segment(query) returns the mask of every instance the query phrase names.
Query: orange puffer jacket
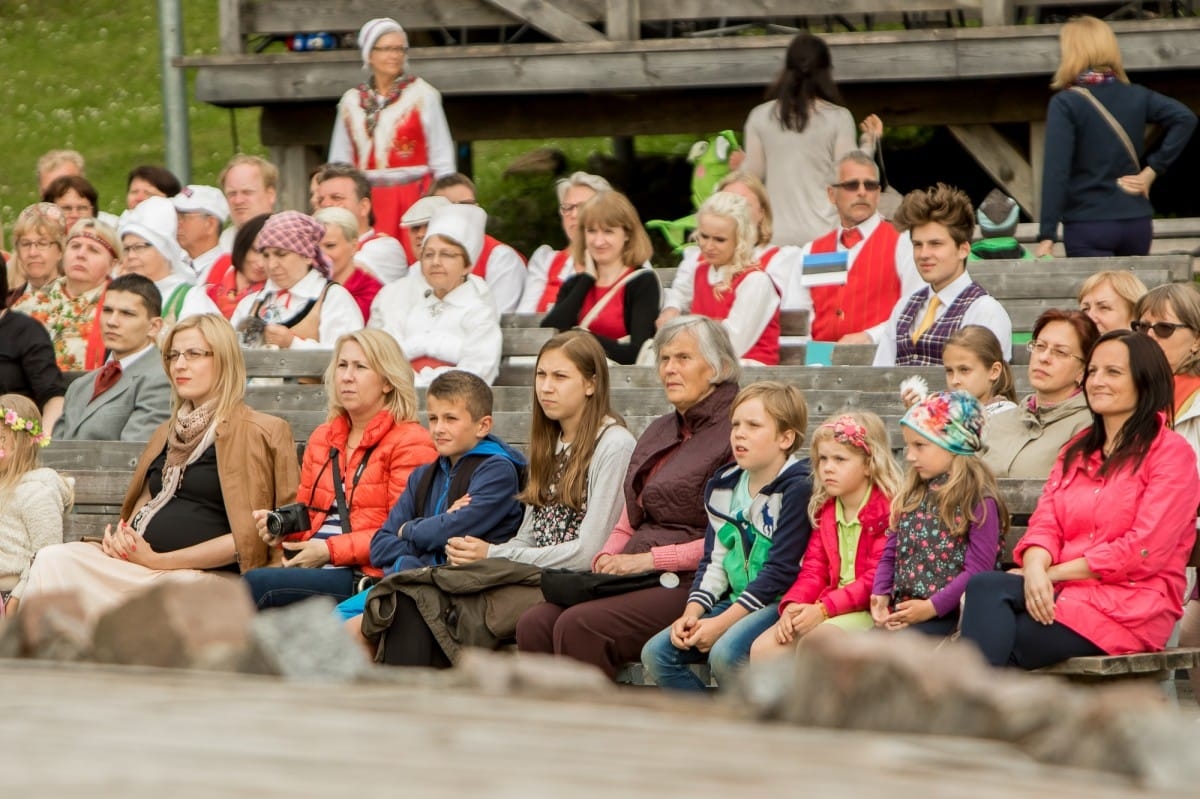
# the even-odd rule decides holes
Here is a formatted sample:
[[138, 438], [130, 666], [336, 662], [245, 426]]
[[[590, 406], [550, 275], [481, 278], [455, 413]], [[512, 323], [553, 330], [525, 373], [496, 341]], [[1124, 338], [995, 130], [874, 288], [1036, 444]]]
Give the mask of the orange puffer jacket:
[[[307, 532], [293, 536], [290, 540], [305, 540], [312, 537], [326, 519], [328, 509], [336, 505], [330, 450], [336, 447], [340, 453], [339, 462], [350, 512], [351, 532], [328, 538], [331, 565], [340, 566], [359, 566], [368, 574], [379, 575], [379, 570], [370, 567], [370, 541], [402, 493], [413, 470], [436, 459], [437, 455], [429, 432], [416, 421], [396, 423], [388, 411], [383, 409], [369, 422], [359, 446], [351, 455], [348, 464], [345, 450], [350, 427], [348, 419], [343, 416], [319, 426], [311, 435], [304, 452], [297, 501], [310, 506], [311, 529]], [[368, 450], [371, 455], [356, 484], [355, 474]]]

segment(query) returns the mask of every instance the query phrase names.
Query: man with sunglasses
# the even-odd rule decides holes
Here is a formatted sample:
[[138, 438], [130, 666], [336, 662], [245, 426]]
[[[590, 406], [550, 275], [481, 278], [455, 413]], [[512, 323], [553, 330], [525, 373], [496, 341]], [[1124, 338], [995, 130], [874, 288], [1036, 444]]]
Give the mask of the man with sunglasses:
[[853, 344], [877, 344], [882, 335], [889, 313], [897, 301], [919, 289], [923, 284], [915, 266], [911, 241], [878, 213], [881, 190], [878, 168], [873, 158], [862, 151], [853, 151], [842, 157], [838, 163], [837, 182], [827, 188], [827, 194], [839, 217], [839, 227], [803, 247], [801, 252], [803, 271], [789, 283], [786, 307], [812, 307], [811, 329], [812, 340]]

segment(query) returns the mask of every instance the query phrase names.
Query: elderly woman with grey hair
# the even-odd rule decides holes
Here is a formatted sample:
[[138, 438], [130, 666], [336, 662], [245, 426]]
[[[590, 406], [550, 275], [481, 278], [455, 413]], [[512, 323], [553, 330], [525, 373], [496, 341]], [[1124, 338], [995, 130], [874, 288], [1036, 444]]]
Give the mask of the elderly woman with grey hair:
[[645, 641], [682, 615], [692, 580], [702, 556], [708, 519], [704, 509], [704, 488], [716, 470], [732, 459], [730, 445], [730, 408], [739, 389], [740, 365], [723, 325], [709, 318], [689, 315], [676, 318], [660, 328], [654, 339], [659, 375], [673, 411], [653, 421], [639, 439], [624, 479], [625, 511], [600, 553], [592, 561], [593, 573], [620, 575], [660, 573], [660, 585], [610, 597], [583, 602], [567, 608], [544, 602], [524, 613], [516, 628], [519, 650], [558, 654], [593, 664], [614, 678], [622, 665], [638, 659]]
[[578, 210], [585, 202], [600, 192], [612, 190], [612, 186], [605, 178], [578, 170], [566, 178], [560, 179], [556, 184], [558, 211], [568, 243], [562, 250], [554, 250], [549, 244], [544, 244], [534, 251], [528, 262], [526, 279], [517, 313], [531, 314], [536, 313], [543, 314], [553, 306], [563, 283], [582, 269], [582, 265], [577, 266], [570, 253], [578, 235]]

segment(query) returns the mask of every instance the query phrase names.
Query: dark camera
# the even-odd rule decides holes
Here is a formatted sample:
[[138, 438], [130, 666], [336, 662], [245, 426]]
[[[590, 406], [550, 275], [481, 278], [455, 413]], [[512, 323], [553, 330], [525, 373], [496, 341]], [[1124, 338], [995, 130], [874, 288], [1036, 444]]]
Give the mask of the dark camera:
[[249, 348], [262, 348], [264, 345], [264, 335], [266, 324], [263, 320], [255, 316], [250, 316], [240, 322], [237, 328], [242, 347]]
[[311, 525], [307, 506], [301, 503], [293, 503], [279, 508], [268, 513], [266, 517], [266, 526], [269, 533], [274, 537], [279, 537], [295, 533], [307, 531]]

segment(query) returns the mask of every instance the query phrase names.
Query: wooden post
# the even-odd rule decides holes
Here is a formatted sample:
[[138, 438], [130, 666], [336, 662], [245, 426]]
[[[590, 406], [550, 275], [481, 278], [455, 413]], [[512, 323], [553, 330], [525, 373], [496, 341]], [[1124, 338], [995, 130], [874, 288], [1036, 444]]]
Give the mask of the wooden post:
[[1015, 199], [1022, 209], [1033, 216], [1034, 195], [1032, 169], [1021, 153], [991, 125], [985, 124], [947, 126], [951, 133], [968, 152], [1005, 192]]
[[1015, 24], [1015, 12], [1013, 0], [982, 0], [982, 26], [1003, 26]]
[[606, 0], [606, 33], [609, 39], [615, 41], [628, 41], [640, 39], [640, 0]]
[[241, 20], [240, 9], [242, 0], [219, 0], [219, 44], [221, 53], [225, 55], [235, 55], [243, 53], [243, 41], [241, 29]]
[[270, 145], [269, 152], [271, 161], [278, 167], [279, 172], [278, 209], [283, 210], [299, 210], [307, 213], [309, 209], [309, 176], [311, 171], [323, 162], [319, 148], [304, 144]]
[[1033, 194], [1031, 207], [1027, 210], [1033, 221], [1038, 221], [1040, 217], [1040, 201], [1041, 197], [1045, 155], [1046, 125], [1045, 120], [1035, 120], [1030, 123], [1030, 160], [1032, 171]]

